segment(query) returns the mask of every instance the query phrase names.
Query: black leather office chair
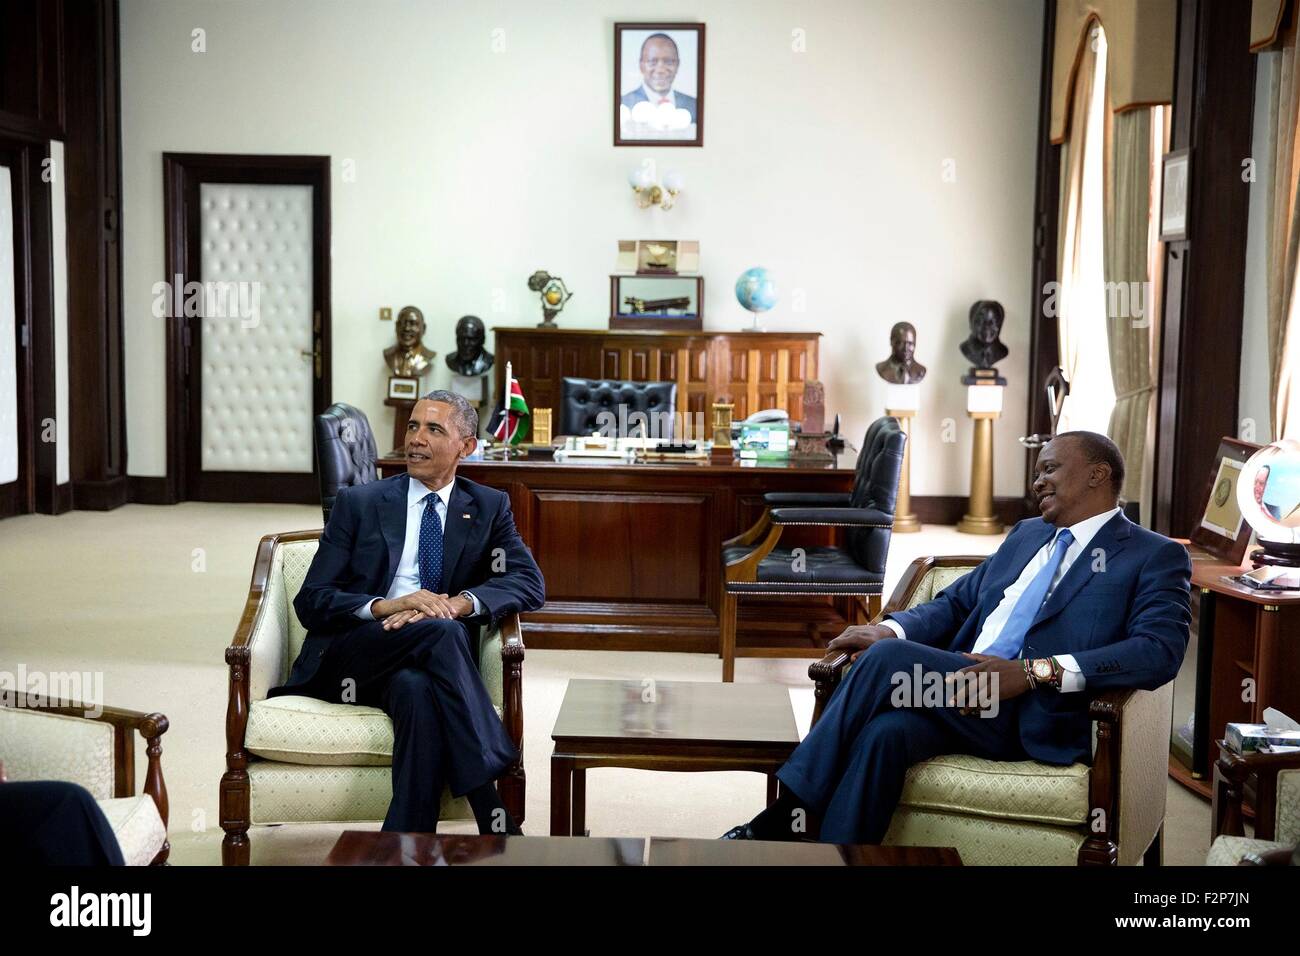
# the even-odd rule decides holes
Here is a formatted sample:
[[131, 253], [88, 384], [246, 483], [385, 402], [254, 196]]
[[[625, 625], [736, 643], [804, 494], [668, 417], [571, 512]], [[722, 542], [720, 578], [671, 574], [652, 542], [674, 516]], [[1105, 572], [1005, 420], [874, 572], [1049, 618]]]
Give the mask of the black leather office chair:
[[[559, 434], [584, 436], [597, 432], [625, 437], [630, 433], [645, 437], [674, 438], [676, 384], [672, 382], [639, 382], [565, 377], [562, 381], [562, 410]], [[620, 416], [619, 406], [624, 406], [626, 411]], [[611, 430], [611, 420], [604, 415], [614, 416]]]
[[[770, 493], [765, 496], [766, 512], [752, 528], [724, 543], [721, 612], [721, 650], [724, 682], [734, 680], [735, 656], [750, 656], [736, 646], [737, 599], [742, 595], [850, 595], [858, 598], [854, 623], [871, 620], [879, 611], [906, 435], [893, 417], [881, 417], [869, 427], [857, 463], [852, 493]], [[807, 547], [796, 556], [793, 549], [776, 547], [785, 526], [846, 527], [845, 546]], [[823, 649], [809, 648], [809, 655], [822, 656]]]
[[378, 479], [376, 442], [366, 415], [358, 409], [343, 403], [334, 403], [315, 419], [315, 440], [324, 520], [327, 524], [339, 489], [369, 483]]

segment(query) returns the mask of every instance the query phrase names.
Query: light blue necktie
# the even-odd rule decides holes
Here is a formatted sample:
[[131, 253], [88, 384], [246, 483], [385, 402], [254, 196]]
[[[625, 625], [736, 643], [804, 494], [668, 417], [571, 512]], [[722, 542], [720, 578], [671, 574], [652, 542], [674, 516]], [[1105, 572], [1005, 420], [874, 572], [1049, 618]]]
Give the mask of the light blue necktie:
[[420, 526], [417, 553], [421, 588], [436, 594], [441, 592], [444, 550], [443, 529], [437, 513], [438, 496], [434, 493], [430, 493], [424, 497], [425, 506]]
[[1073, 540], [1072, 534], [1067, 528], [1058, 533], [1053, 551], [1046, 565], [1040, 570], [1020, 596], [998, 637], [983, 653], [992, 656], [1010, 659], [1018, 657], [1021, 652], [1026, 634], [1047, 596], [1052, 580]]

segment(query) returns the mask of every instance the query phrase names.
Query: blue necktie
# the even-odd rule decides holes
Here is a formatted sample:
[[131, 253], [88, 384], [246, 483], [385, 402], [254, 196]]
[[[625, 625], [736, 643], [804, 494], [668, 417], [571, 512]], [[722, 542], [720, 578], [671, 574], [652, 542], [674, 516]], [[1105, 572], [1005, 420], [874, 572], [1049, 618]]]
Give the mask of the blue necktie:
[[441, 586], [444, 553], [443, 528], [437, 514], [438, 499], [436, 494], [430, 493], [423, 498], [425, 506], [421, 522], [418, 544], [418, 554], [419, 572], [421, 588], [436, 594], [442, 593]]
[[1009, 659], [1017, 658], [1021, 652], [1026, 634], [1046, 599], [1051, 582], [1073, 540], [1072, 532], [1065, 528], [1057, 536], [1054, 548], [1046, 564], [1031, 581], [1016, 603], [1002, 630], [991, 646], [984, 650], [984, 654]]

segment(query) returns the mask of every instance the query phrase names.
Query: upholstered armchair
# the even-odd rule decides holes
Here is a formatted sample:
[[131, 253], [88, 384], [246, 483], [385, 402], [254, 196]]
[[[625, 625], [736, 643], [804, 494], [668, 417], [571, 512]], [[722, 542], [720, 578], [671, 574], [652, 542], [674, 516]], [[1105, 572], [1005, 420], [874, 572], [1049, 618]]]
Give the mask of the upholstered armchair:
[[[96, 800], [114, 832], [127, 865], [160, 865], [166, 862], [171, 847], [167, 838], [168, 798], [161, 765], [161, 738], [169, 726], [164, 715], [88, 705], [72, 701], [37, 701], [23, 693], [13, 695], [13, 706], [0, 705], [0, 755], [8, 781], [67, 781], [84, 787]], [[137, 732], [146, 742], [147, 764], [142, 794], [135, 794], [135, 736]]]
[[562, 409], [558, 434], [584, 436], [603, 429], [602, 414], [615, 416], [619, 437], [626, 437], [635, 430], [639, 437], [674, 438], [676, 387], [674, 382], [643, 382], [587, 379], [564, 377], [561, 384]]
[[343, 403], [334, 403], [315, 419], [315, 442], [324, 522], [328, 522], [333, 505], [340, 489], [369, 483], [378, 479], [376, 441], [367, 417], [361, 410]]
[[[738, 599], [744, 595], [801, 594], [811, 596], [853, 596], [854, 621], [866, 620], [879, 611], [906, 435], [893, 417], [881, 417], [868, 428], [856, 465], [854, 486], [851, 493], [766, 493], [764, 512], [757, 523], [742, 534], [723, 542], [720, 652], [723, 662], [723, 682], [734, 681], [735, 658], [751, 652], [736, 645]], [[784, 528], [794, 526], [836, 527], [845, 529], [845, 545], [802, 548], [778, 547]], [[800, 650], [782, 650], [782, 655], [800, 656]]]
[[[917, 764], [909, 770], [898, 807], [883, 842], [887, 845], [954, 846], [968, 865], [1104, 865], [1159, 864], [1166, 803], [1168, 748], [1172, 718], [1172, 686], [1171, 682], [1154, 691], [1128, 690], [1103, 692], [1091, 698], [1090, 711], [1094, 726], [1093, 763], [1059, 766], [1032, 761], [994, 761], [966, 755], [945, 755]], [[879, 617], [927, 602], [984, 560], [977, 556], [919, 558], [910, 565]], [[814, 725], [851, 662], [848, 653], [835, 650], [810, 667], [809, 674], [815, 684]]]
[[[220, 782], [220, 818], [225, 834], [222, 847], [223, 865], [248, 865], [250, 853], [249, 828], [255, 825], [310, 822], [380, 821], [385, 817], [391, 797], [392, 724], [384, 712], [376, 708], [290, 695], [267, 699], [267, 690], [284, 682], [307, 634], [291, 607], [318, 547], [321, 529], [264, 536], [259, 544], [248, 597], [233, 640], [224, 655], [229, 668], [229, 692], [226, 722], [227, 769]], [[503, 802], [516, 821], [524, 821], [525, 779], [523, 764], [522, 668], [525, 649], [517, 616], [511, 614], [496, 630], [481, 636], [479, 671], [522, 759], [497, 782]], [[468, 802], [444, 792], [440, 814], [442, 820], [473, 819]]]
[[[1206, 865], [1236, 865], [1247, 852], [1262, 854], [1269, 851], [1293, 847], [1300, 842], [1300, 753], [1236, 755], [1220, 740], [1220, 756], [1215, 765], [1212, 816], [1212, 842]], [[1245, 837], [1242, 803], [1246, 785], [1254, 780], [1254, 838]]]

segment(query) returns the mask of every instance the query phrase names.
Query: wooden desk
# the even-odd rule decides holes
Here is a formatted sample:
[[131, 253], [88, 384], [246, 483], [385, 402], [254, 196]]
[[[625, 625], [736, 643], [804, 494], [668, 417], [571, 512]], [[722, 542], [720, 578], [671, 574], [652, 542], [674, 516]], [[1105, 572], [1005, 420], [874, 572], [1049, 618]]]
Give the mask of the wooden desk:
[[[675, 651], [719, 653], [719, 606], [722, 541], [748, 528], [762, 513], [764, 492], [848, 492], [852, 488], [854, 455], [844, 454], [839, 462], [775, 462], [751, 466], [687, 462], [634, 464], [562, 463], [535, 458], [461, 463], [459, 475], [509, 493], [518, 529], [541, 567], [546, 581], [547, 602], [542, 610], [524, 616], [529, 647]], [[738, 645], [756, 648], [756, 655], [788, 656], [791, 647], [812, 654], [851, 623], [853, 599], [823, 597], [748, 598], [739, 606]], [[835, 544], [835, 529], [789, 528], [782, 539], [782, 547]], [[384, 476], [405, 470], [402, 459], [390, 456], [378, 462]]]
[[1185, 769], [1176, 758], [1171, 758], [1171, 776], [1208, 799], [1211, 795], [1211, 777], [1216, 755], [1215, 739], [1222, 735], [1227, 722], [1262, 722], [1265, 707], [1274, 707], [1294, 716], [1300, 711], [1300, 597], [1300, 592], [1261, 592], [1223, 579], [1250, 569], [1250, 565], [1230, 565], [1192, 546], [1192, 587], [1198, 598], [1196, 696], [1192, 766]]

